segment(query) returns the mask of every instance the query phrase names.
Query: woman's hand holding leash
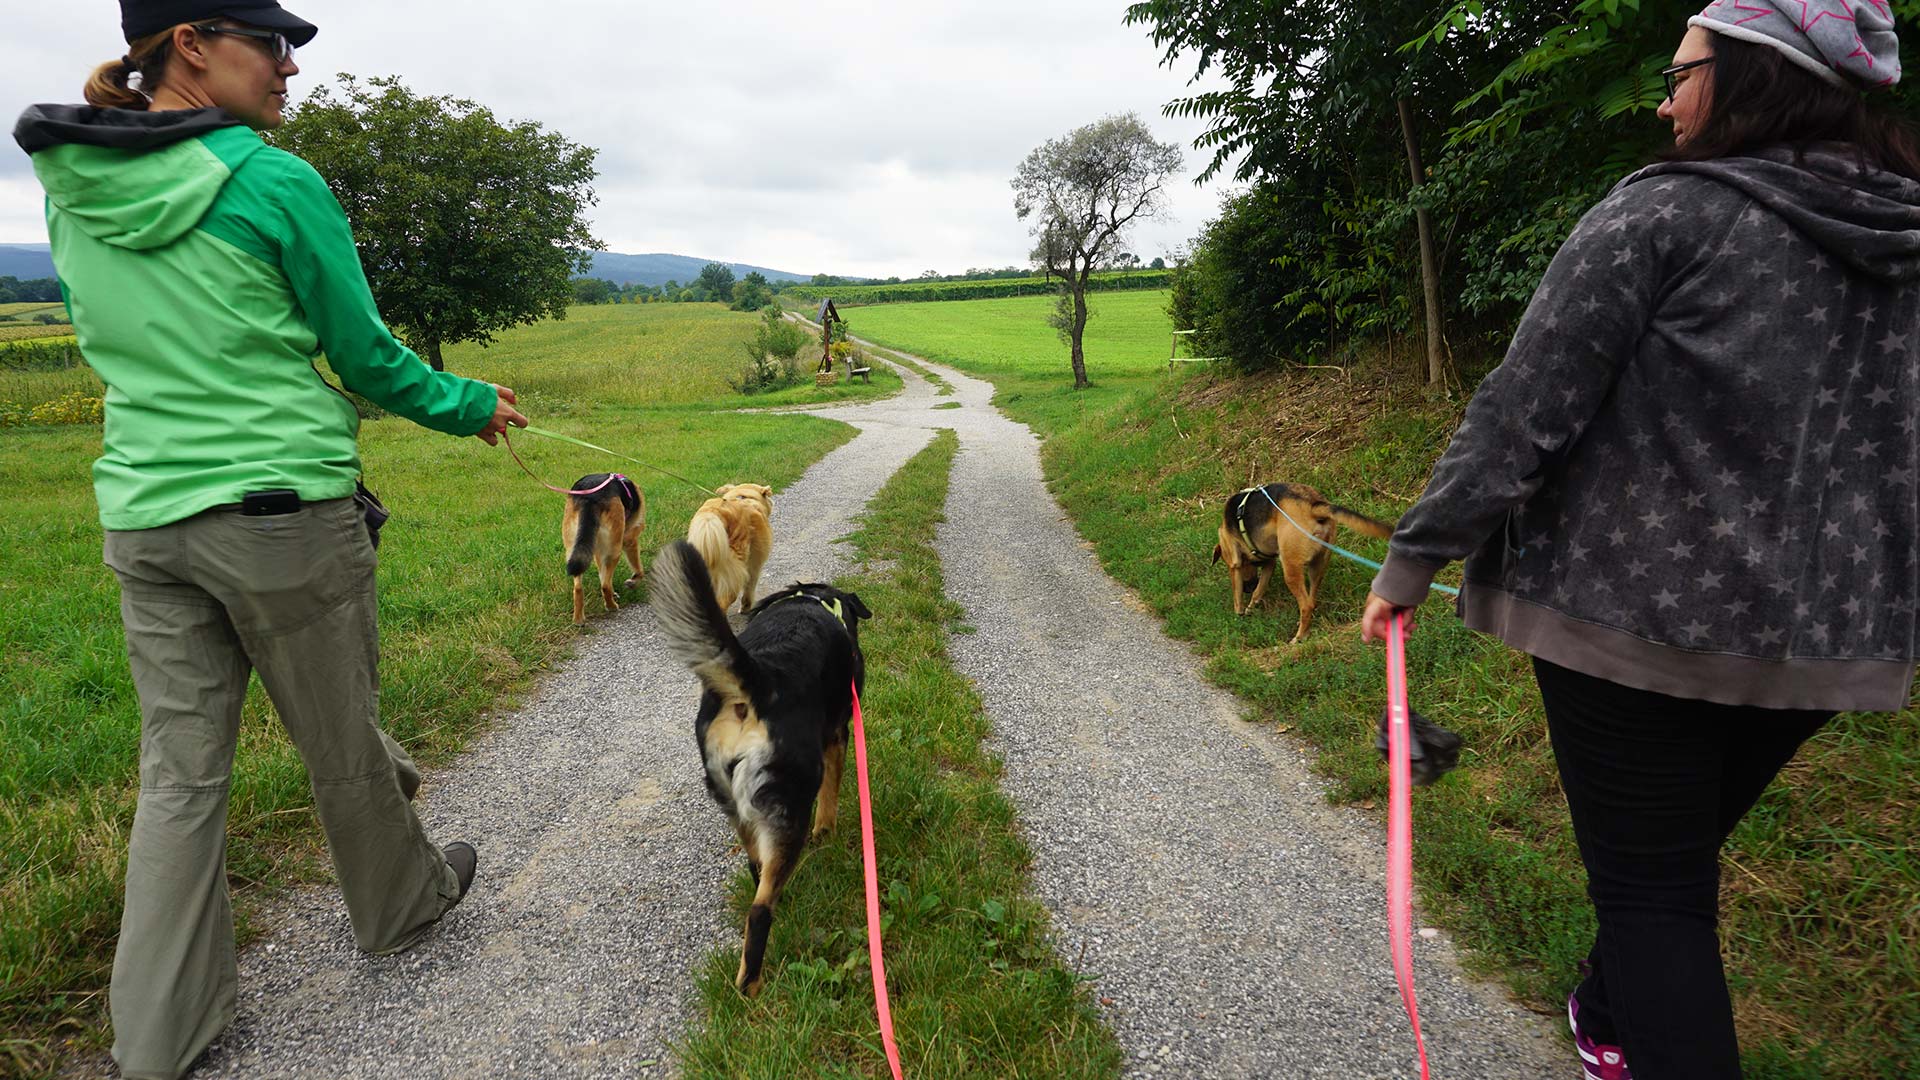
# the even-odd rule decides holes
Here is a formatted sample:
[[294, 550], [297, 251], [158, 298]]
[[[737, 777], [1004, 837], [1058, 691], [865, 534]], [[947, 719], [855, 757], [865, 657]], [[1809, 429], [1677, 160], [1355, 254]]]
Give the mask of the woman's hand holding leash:
[[1373, 593], [1369, 592], [1361, 623], [1363, 643], [1377, 640], [1385, 641], [1391, 621], [1396, 614], [1406, 611], [1407, 617], [1404, 626], [1405, 633], [1410, 635], [1415, 626], [1410, 612], [1414, 609], [1395, 605]]
[[509, 427], [526, 428], [529, 423], [528, 419], [516, 409], [517, 399], [512, 389], [494, 384], [498, 395], [494, 414], [486, 426], [475, 436], [490, 445], [497, 445], [499, 433]]

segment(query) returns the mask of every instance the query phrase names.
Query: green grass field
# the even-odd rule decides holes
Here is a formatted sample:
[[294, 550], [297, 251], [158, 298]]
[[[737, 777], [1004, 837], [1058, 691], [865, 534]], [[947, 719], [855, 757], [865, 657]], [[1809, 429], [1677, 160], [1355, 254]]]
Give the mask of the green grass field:
[[[0, 525], [9, 539], [0, 556], [0, 824], [0, 1075], [47, 1070], [62, 1040], [98, 1043], [134, 795], [139, 720], [120, 635], [116, 582], [100, 561], [101, 536], [88, 473], [101, 436], [97, 426], [9, 428], [0, 437]], [[558, 541], [560, 499], [520, 473], [502, 449], [385, 419], [364, 424], [361, 441], [368, 481], [394, 511], [380, 551], [383, 715], [386, 727], [425, 763], [443, 762], [539, 675], [565, 656], [576, 637]], [[723, 375], [741, 363], [754, 318], [712, 306], [664, 305], [576, 310], [574, 319], [515, 330], [490, 351], [449, 350], [452, 371], [516, 385], [533, 422], [660, 464], [709, 485], [745, 478], [782, 487], [853, 432], [844, 425], [811, 417], [745, 415], [732, 409], [767, 402], [727, 392]], [[243, 929], [262, 894], [328, 875], [304, 772], [257, 686], [247, 702], [234, 776], [229, 863]], [[523, 435], [514, 442], [533, 470], [555, 484], [609, 468], [633, 472], [648, 496], [644, 553], [679, 535], [704, 492], [578, 448]], [[819, 393], [884, 394], [876, 384]]]
[[[1359, 643], [1356, 624], [1372, 572], [1342, 561], [1327, 574], [1311, 637], [1288, 647], [1296, 612], [1282, 588], [1249, 618], [1232, 616], [1223, 571], [1208, 562], [1222, 500], [1248, 483], [1283, 479], [1313, 484], [1337, 500], [1391, 521], [1416, 498], [1459, 418], [1461, 403], [1436, 402], [1377, 373], [1305, 372], [1246, 380], [1203, 371], [1166, 372], [1166, 320], [1147, 294], [1098, 294], [1086, 352], [1093, 389], [1073, 392], [1064, 349], [1045, 324], [1046, 299], [865, 307], [849, 313], [855, 333], [992, 379], [1000, 405], [1044, 436], [1043, 466], [1052, 488], [1113, 576], [1137, 590], [1175, 636], [1196, 643], [1211, 678], [1241, 694], [1253, 714], [1311, 740], [1337, 800], [1384, 806], [1384, 770], [1371, 741], [1383, 694], [1381, 651]], [[1811, 743], [1735, 834], [1727, 850], [1722, 927], [1748, 1076], [1754, 1080], [1906, 1077], [1920, 1050], [1920, 861], [1912, 853], [1920, 815], [1910, 779], [1920, 767], [1920, 728], [1911, 712], [1842, 718]], [[1480, 966], [1508, 980], [1522, 1000], [1549, 1015], [1559, 1014], [1593, 925], [1527, 658], [1466, 629], [1438, 602], [1427, 604], [1408, 653], [1416, 706], [1467, 739], [1462, 771], [1416, 796], [1416, 861], [1427, 918], [1455, 930]], [[1340, 542], [1378, 558], [1385, 543], [1347, 536]]]
[[[1059, 374], [1071, 385], [1069, 349], [1044, 322], [1055, 301], [1046, 295], [981, 301], [900, 303], [850, 309], [845, 314], [853, 335], [894, 347], [999, 380], [1009, 376], [1044, 383]], [[1166, 310], [1169, 295], [1164, 289], [1089, 294], [1090, 316], [1084, 346], [1089, 377], [1095, 384], [1166, 372], [1172, 325]]]
[[[951, 667], [944, 644], [963, 612], [943, 595], [940, 560], [932, 545], [947, 482], [958, 440], [947, 430], [895, 475], [870, 504], [853, 539], [863, 562], [837, 585], [858, 593], [877, 616], [860, 630], [869, 668], [863, 704], [869, 743], [889, 984], [904, 1072], [914, 1077], [1093, 1078], [1118, 1075], [1119, 1051], [1097, 1018], [1084, 988], [1046, 941], [1047, 912], [1027, 895], [1029, 857], [997, 781], [1000, 767], [981, 747], [989, 722], [971, 684]], [[868, 973], [856, 791], [850, 752], [837, 832], [812, 848], [781, 899], [768, 948], [770, 976], [760, 997], [747, 1001], [733, 989], [737, 940], [711, 953], [700, 978], [705, 1017], [681, 1052], [689, 1078], [886, 1076]], [[733, 884], [735, 915], [744, 917], [753, 886], [743, 869]]]

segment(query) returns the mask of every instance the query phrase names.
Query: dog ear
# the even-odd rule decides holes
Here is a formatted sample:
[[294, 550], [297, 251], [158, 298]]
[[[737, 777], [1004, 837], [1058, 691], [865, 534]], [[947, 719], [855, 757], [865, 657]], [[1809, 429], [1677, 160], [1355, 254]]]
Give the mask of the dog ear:
[[870, 619], [874, 616], [855, 593], [841, 593], [844, 607], [852, 617], [860, 619]]

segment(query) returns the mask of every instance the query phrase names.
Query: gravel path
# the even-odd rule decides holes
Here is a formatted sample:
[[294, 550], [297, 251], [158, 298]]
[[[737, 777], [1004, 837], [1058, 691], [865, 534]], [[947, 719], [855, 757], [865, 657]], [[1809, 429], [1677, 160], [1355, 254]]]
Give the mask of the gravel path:
[[[939, 541], [948, 588], [979, 632], [950, 640], [956, 663], [976, 682], [993, 720], [1006, 783], [1036, 858], [1036, 885], [1067, 961], [1088, 976], [1127, 1057], [1129, 1076], [1375, 1078], [1416, 1076], [1384, 939], [1381, 829], [1367, 815], [1328, 806], [1294, 741], [1240, 720], [1237, 700], [1200, 680], [1197, 661], [1105, 575], [1043, 486], [1034, 436], [990, 408], [990, 385], [929, 363], [959, 391], [942, 399], [910, 371], [902, 396], [817, 411], [856, 424], [862, 433], [775, 497], [776, 547], [765, 582], [832, 578], [846, 567], [835, 540], [890, 473], [946, 426], [962, 439]], [[196, 1077], [614, 1077], [666, 1075], [671, 1041], [687, 1028], [694, 967], [705, 950], [738, 941], [722, 892], [738, 861], [726, 853], [732, 836], [702, 790], [690, 730], [695, 694], [691, 678], [665, 654], [644, 604], [596, 620], [577, 657], [451, 768], [429, 776], [420, 801], [432, 836], [476, 840], [482, 863], [473, 892], [423, 946], [385, 960], [356, 954], [336, 890], [302, 890], [267, 915], [277, 930], [242, 956], [240, 1016]], [[1419, 944], [1420, 999], [1436, 1075], [1514, 1079], [1572, 1073], [1572, 1057], [1544, 1024], [1459, 972], [1444, 938]]]

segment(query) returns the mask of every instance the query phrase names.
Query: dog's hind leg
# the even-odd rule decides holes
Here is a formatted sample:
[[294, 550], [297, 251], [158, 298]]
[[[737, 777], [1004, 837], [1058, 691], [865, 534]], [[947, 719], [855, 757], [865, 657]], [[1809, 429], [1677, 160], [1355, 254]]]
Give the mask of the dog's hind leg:
[[632, 587], [645, 575], [638, 548], [641, 530], [638, 526], [627, 531], [623, 546], [626, 557], [633, 572], [624, 584], [624, 587]]
[[576, 625], [584, 624], [584, 598], [583, 575], [574, 575], [572, 579], [573, 621]]
[[846, 750], [845, 742], [840, 742], [826, 748], [823, 754], [823, 773], [820, 788], [815, 802], [811, 838], [820, 836], [836, 827], [837, 806]]
[[614, 579], [620, 553], [616, 546], [611, 550], [599, 554], [597, 560], [597, 568], [605, 610], [609, 612], [618, 610], [619, 606], [615, 596], [612, 583]]
[[755, 997], [761, 988], [764, 957], [775, 904], [797, 861], [798, 849], [804, 842], [804, 833], [776, 839], [774, 827], [768, 826], [759, 831], [755, 839], [767, 848], [763, 853], [755, 896], [746, 919], [741, 962], [736, 978], [736, 988], [746, 997]]
[[755, 600], [755, 594], [762, 567], [755, 564], [748, 567], [740, 607], [741, 612], [747, 612], [753, 607]]
[[1303, 640], [1311, 623], [1315, 603], [1314, 594], [1307, 586], [1305, 568], [1289, 561], [1284, 567], [1284, 579], [1298, 606], [1300, 614], [1297, 630], [1290, 643], [1296, 644]]

